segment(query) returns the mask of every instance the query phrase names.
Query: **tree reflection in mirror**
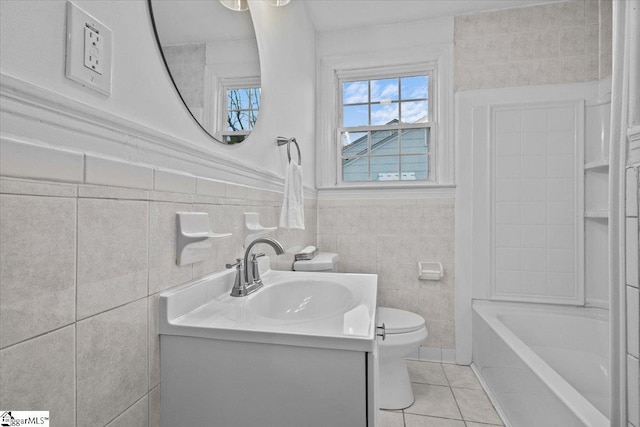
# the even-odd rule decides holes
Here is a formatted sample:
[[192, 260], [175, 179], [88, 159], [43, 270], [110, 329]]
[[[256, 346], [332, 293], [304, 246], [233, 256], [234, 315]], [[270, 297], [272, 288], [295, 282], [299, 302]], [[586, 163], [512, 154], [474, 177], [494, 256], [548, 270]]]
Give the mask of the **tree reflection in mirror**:
[[226, 124], [225, 129], [222, 133], [223, 141], [228, 144], [235, 144], [243, 141], [253, 129], [257, 119], [260, 102], [260, 96], [261, 92], [260, 87], [243, 87], [239, 88], [226, 88]]

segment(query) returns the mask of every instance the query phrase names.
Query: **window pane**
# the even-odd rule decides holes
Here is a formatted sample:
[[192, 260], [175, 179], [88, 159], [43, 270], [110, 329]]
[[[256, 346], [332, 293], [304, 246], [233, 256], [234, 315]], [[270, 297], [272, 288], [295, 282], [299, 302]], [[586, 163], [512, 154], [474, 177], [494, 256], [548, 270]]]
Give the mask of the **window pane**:
[[246, 112], [248, 122], [247, 127], [248, 125], [247, 130], [253, 130], [254, 127], [257, 119], [258, 111], [256, 110], [250, 110]]
[[401, 176], [401, 180], [428, 180], [428, 156], [424, 155], [412, 155], [410, 156], [403, 156], [401, 159], [401, 167], [402, 171]]
[[370, 80], [371, 86], [371, 102], [398, 101], [398, 81], [397, 77], [392, 79], [374, 80]]
[[393, 124], [398, 122], [399, 116], [399, 112], [398, 103], [395, 102], [390, 104], [379, 104], [371, 105], [371, 125], [380, 125]]
[[399, 180], [399, 156], [382, 156], [380, 157], [371, 157], [371, 179], [374, 181], [380, 181]]
[[371, 155], [395, 155], [399, 154], [399, 150], [398, 131], [371, 131]]
[[424, 99], [428, 98], [428, 76], [415, 76], [409, 77], [401, 78], [401, 96], [402, 100], [419, 99]]
[[259, 109], [260, 102], [261, 96], [261, 88], [255, 88], [251, 89], [251, 108], [256, 110]]
[[369, 103], [368, 94], [368, 81], [356, 81], [354, 82], [347, 82], [343, 83], [343, 104]]
[[235, 111], [228, 111], [227, 120], [227, 131], [241, 131], [248, 130], [252, 129], [251, 120], [251, 116], [248, 111], [241, 111], [237, 110]]
[[241, 88], [239, 89], [231, 89], [227, 90], [227, 110], [248, 109], [249, 107], [249, 93], [250, 89]]
[[402, 102], [402, 123], [422, 123], [428, 121], [428, 101], [412, 101], [408, 102]]
[[369, 124], [368, 111], [368, 107], [365, 105], [360, 105], [356, 106], [345, 106], [343, 109], [343, 127], [367, 126]]
[[344, 132], [342, 135], [342, 158], [352, 157], [366, 155], [368, 154], [368, 132]]
[[369, 163], [368, 164], [369, 158], [367, 157], [359, 157], [351, 159], [342, 159], [343, 181], [347, 182], [352, 181], [368, 181], [369, 177], [368, 173]]
[[401, 135], [401, 148], [402, 154], [428, 154], [428, 147], [430, 131], [429, 129], [411, 129], [409, 130], [404, 130]]

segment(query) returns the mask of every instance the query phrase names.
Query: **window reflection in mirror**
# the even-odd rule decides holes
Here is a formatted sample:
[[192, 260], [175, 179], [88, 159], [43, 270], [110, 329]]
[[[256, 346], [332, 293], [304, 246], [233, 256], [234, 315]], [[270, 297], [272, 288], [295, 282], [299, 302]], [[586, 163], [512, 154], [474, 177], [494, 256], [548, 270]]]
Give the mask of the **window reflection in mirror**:
[[235, 12], [226, 8], [218, 1], [186, 0], [148, 0], [155, 31], [165, 64], [181, 100], [198, 124], [213, 138], [226, 144], [234, 144], [244, 141], [256, 124], [260, 102], [260, 68], [256, 38], [250, 11]]

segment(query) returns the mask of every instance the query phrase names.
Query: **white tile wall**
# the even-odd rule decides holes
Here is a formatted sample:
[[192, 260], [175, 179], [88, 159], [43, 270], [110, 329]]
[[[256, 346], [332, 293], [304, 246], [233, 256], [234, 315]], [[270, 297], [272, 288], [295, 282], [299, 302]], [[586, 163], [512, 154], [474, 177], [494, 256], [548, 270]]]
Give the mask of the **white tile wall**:
[[84, 157], [82, 153], [68, 151], [55, 148], [15, 141], [3, 137], [0, 141], [0, 169], [4, 176], [23, 177], [55, 181], [78, 182], [84, 182]]
[[74, 322], [76, 306], [76, 198], [31, 196], [1, 194], [0, 199], [0, 237], [2, 254], [0, 261], [0, 346], [5, 347]]
[[493, 149], [495, 183], [493, 197], [494, 216], [493, 225], [495, 232], [494, 249], [495, 293], [502, 297], [525, 298], [529, 295], [544, 298], [573, 296], [575, 292], [575, 255], [576, 211], [574, 191], [576, 170], [575, 161], [575, 107], [550, 106], [545, 108], [513, 109], [502, 108], [495, 111]]
[[0, 400], [4, 408], [18, 408], [38, 410], [49, 410], [51, 419], [64, 420], [65, 424], [73, 426], [76, 418], [75, 355], [75, 326], [71, 325], [9, 347], [0, 349]]
[[[242, 254], [241, 225], [244, 211], [259, 211], [268, 225], [275, 223], [280, 203], [280, 194], [201, 178], [194, 180], [177, 178], [178, 183], [162, 182], [177, 177], [169, 173], [156, 175], [158, 185], [144, 185], [146, 189], [0, 178], [0, 251], [0, 400], [15, 408], [45, 405], [56, 419], [65, 419], [71, 426], [140, 425], [159, 427], [160, 372], [159, 343], [156, 327], [158, 292], [213, 271], [221, 270], [224, 263]], [[233, 231], [235, 237], [213, 248], [209, 260], [183, 269], [175, 265], [175, 213], [179, 210], [209, 211], [214, 231]], [[316, 244], [316, 202], [306, 201], [307, 231], [278, 231], [273, 235], [286, 246]], [[187, 181], [192, 194], [158, 191], [159, 187], [186, 191]], [[292, 264], [288, 261], [280, 265], [286, 269]]]
[[[379, 284], [379, 305], [395, 307], [416, 312], [426, 319], [429, 336], [423, 344], [423, 349], [430, 348], [429, 360], [442, 360], [442, 349], [454, 349], [454, 307], [453, 246], [454, 220], [452, 203], [441, 199], [355, 200], [330, 200], [320, 199], [318, 207], [318, 224], [323, 233], [318, 236], [318, 245], [321, 251], [336, 251], [340, 257], [339, 270], [343, 272], [377, 272]], [[418, 261], [441, 261], [445, 269], [445, 277], [440, 281], [419, 281], [417, 266]], [[421, 354], [421, 358], [428, 356]]]
[[193, 194], [196, 190], [196, 177], [192, 175], [176, 171], [172, 171], [163, 169], [154, 169], [154, 190], [159, 191], [185, 193]]
[[589, 0], [486, 12], [455, 17], [456, 69], [456, 90], [464, 90], [587, 81], [601, 79], [611, 73], [611, 1], [596, 1]]
[[153, 189], [153, 169], [149, 166], [123, 162], [119, 160], [86, 154], [85, 157], [85, 183], [90, 184], [143, 189]]

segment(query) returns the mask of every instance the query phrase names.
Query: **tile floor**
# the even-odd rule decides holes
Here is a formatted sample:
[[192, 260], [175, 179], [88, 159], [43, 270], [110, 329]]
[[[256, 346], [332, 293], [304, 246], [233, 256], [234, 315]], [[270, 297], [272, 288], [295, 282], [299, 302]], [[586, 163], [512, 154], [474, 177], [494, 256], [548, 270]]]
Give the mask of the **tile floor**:
[[415, 398], [413, 405], [403, 410], [393, 411], [381, 410], [379, 414], [378, 427], [479, 427], [504, 426], [501, 420], [470, 367], [457, 365], [415, 361], [407, 361]]

